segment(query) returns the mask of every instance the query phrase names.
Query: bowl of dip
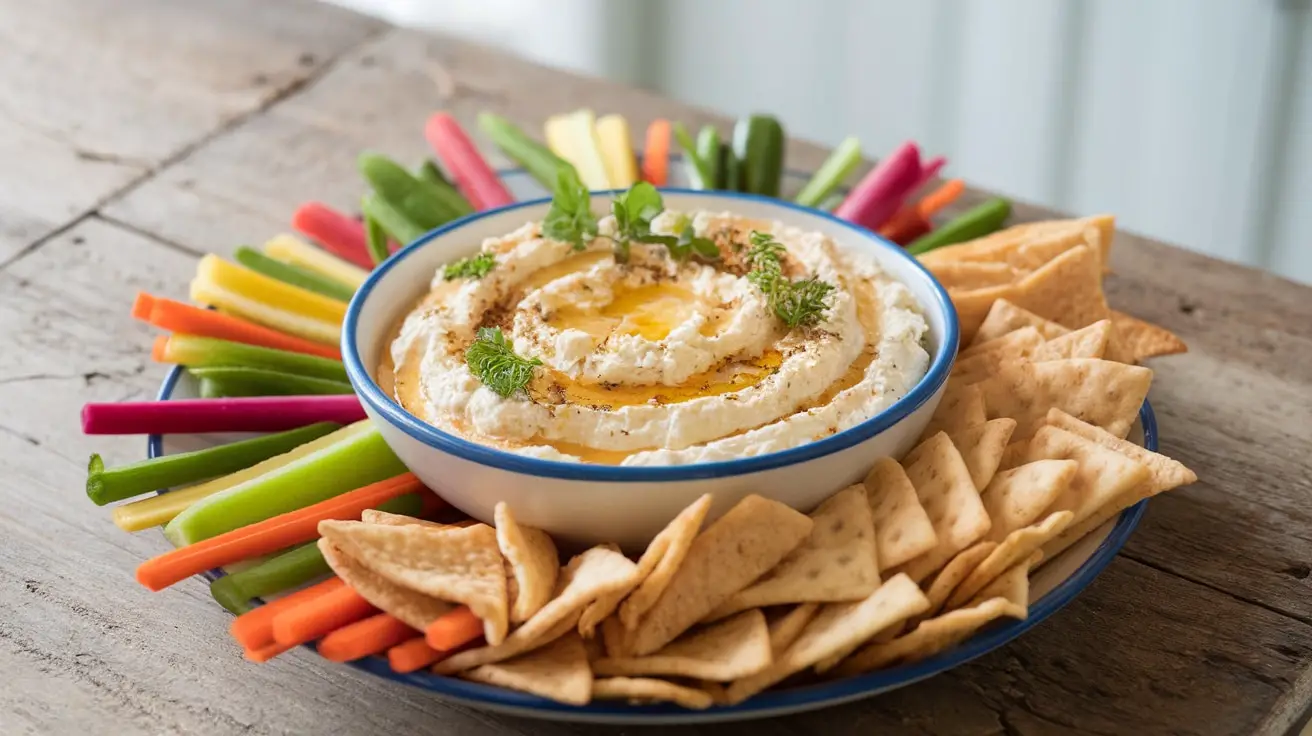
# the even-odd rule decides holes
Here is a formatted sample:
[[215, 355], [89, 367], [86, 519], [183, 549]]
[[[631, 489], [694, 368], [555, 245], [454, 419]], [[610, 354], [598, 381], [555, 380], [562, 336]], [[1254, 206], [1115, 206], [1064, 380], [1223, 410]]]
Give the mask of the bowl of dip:
[[[712, 518], [752, 492], [807, 511], [835, 491], [862, 479], [878, 457], [900, 457], [916, 443], [940, 399], [959, 343], [956, 316], [946, 291], [902, 248], [823, 211], [746, 193], [663, 189], [664, 211], [651, 221], [651, 232], [677, 244], [631, 242], [625, 255], [616, 247], [614, 218], [600, 217], [598, 237], [571, 244], [541, 234], [551, 200], [535, 200], [484, 211], [429, 233], [379, 265], [355, 294], [343, 323], [342, 354], [350, 379], [368, 414], [401, 460], [432, 489], [470, 516], [491, 523], [495, 504], [506, 500], [522, 522], [583, 545], [611, 541], [639, 550], [680, 510], [704, 493], [713, 493]], [[593, 193], [593, 212], [607, 211], [609, 192]]]

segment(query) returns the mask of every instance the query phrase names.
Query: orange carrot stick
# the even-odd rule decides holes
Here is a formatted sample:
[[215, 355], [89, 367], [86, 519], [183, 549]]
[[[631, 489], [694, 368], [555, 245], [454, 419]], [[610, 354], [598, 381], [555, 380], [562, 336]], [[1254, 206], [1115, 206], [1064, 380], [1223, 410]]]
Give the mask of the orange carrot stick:
[[438, 650], [449, 650], [454, 649], [482, 635], [484, 630], [482, 620], [478, 617], [466, 606], [460, 606], [432, 622], [425, 631], [425, 640], [429, 646]]
[[230, 626], [230, 633], [248, 652], [257, 651], [274, 644], [272, 621], [280, 613], [291, 609], [301, 604], [332, 592], [345, 586], [344, 581], [336, 577], [327, 580], [265, 604], [237, 617]]
[[169, 331], [227, 340], [337, 359], [341, 358], [340, 349], [283, 333], [221, 312], [199, 308], [192, 305], [139, 292], [132, 308], [132, 317]]
[[155, 592], [206, 570], [266, 554], [318, 538], [318, 523], [326, 519], [345, 520], [359, 519], [362, 512], [393, 498], [423, 490], [423, 486], [413, 474], [405, 473], [340, 495], [318, 503], [221, 534], [163, 554], [149, 560], [137, 568], [137, 579], [142, 585]]
[[435, 649], [428, 645], [424, 636], [418, 636], [392, 647], [388, 651], [389, 664], [394, 671], [400, 673], [407, 673], [414, 672], [434, 664], [444, 658], [448, 652]]
[[307, 601], [276, 615], [273, 619], [273, 631], [274, 641], [283, 646], [293, 646], [317, 639], [345, 626], [379, 612], [352, 588], [343, 587], [329, 593]]
[[294, 646], [285, 646], [277, 643], [273, 643], [257, 649], [245, 649], [244, 654], [247, 660], [257, 663], [264, 663], [281, 654], [289, 650], [294, 648]]
[[380, 613], [333, 631], [325, 636], [318, 644], [318, 652], [326, 659], [336, 662], [347, 662], [383, 652], [414, 637], [416, 630], [387, 613]]
[[655, 186], [665, 186], [668, 179], [668, 173], [671, 127], [670, 121], [664, 119], [656, 119], [651, 122], [647, 129], [641, 169], [642, 173], [642, 178]]
[[923, 218], [928, 219], [956, 200], [964, 192], [964, 182], [960, 179], [954, 179], [946, 182], [938, 188], [921, 199], [916, 206], [918, 212]]
[[964, 191], [964, 183], [958, 178], [945, 183], [916, 203], [903, 205], [879, 230], [879, 235], [904, 245], [932, 230], [930, 218], [940, 210], [952, 203]]

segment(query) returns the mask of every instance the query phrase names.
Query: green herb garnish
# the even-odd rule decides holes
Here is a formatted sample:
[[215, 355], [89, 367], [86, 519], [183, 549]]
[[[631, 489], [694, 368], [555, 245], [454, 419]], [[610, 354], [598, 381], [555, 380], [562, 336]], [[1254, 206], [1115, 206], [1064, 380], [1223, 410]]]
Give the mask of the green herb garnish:
[[480, 279], [496, 267], [495, 256], [491, 253], [483, 252], [476, 255], [458, 260], [445, 266], [443, 272], [443, 278], [447, 281], [462, 278]]
[[721, 254], [719, 248], [713, 240], [708, 238], [697, 236], [692, 224], [687, 222], [687, 218], [681, 218], [675, 228], [680, 234], [673, 244], [667, 245], [672, 257], [679, 261], [685, 260], [692, 255], [704, 260], [718, 260]]
[[564, 166], [559, 168], [551, 207], [543, 221], [542, 232], [547, 237], [572, 244], [575, 251], [582, 251], [598, 233], [597, 217], [591, 212], [590, 193], [586, 186], [582, 183], [573, 167]]
[[487, 387], [502, 397], [508, 397], [519, 391], [524, 390], [532, 379], [535, 367], [542, 365], [542, 361], [536, 358], [527, 359], [515, 354], [512, 345], [499, 328], [480, 327], [475, 340], [466, 351], [466, 362], [472, 373]]
[[813, 325], [822, 320], [828, 307], [827, 300], [834, 290], [834, 286], [815, 277], [792, 281], [784, 277], [782, 269], [782, 258], [785, 252], [784, 246], [768, 234], [754, 231], [750, 234], [751, 247], [744, 257], [752, 266], [747, 276], [767, 297], [769, 305], [778, 318], [790, 328]]
[[651, 221], [664, 211], [663, 201], [657, 189], [648, 182], [637, 182], [627, 191], [612, 201], [612, 210], [616, 223], [616, 231], [613, 239], [617, 261], [624, 262], [628, 260], [631, 243], [636, 242], [660, 244], [670, 248], [676, 244], [678, 239], [673, 236], [659, 235], [651, 233]]

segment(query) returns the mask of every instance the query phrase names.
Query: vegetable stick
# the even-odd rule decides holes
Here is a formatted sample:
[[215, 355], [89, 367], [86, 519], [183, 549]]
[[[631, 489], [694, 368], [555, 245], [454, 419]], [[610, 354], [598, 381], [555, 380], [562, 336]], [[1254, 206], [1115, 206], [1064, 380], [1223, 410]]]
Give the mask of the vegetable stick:
[[727, 178], [722, 153], [722, 145], [718, 131], [713, 125], [706, 125], [701, 128], [695, 143], [698, 159], [702, 162], [708, 178], [705, 183], [708, 189], [722, 189], [726, 187]]
[[904, 245], [929, 232], [932, 228], [929, 218], [952, 202], [965, 189], [961, 180], [957, 179], [947, 182], [916, 203], [906, 203], [879, 230], [879, 235]]
[[273, 617], [273, 636], [276, 643], [285, 646], [294, 646], [317, 639], [337, 629], [377, 613], [376, 609], [350, 587], [344, 587], [306, 601], [279, 613]]
[[912, 187], [911, 192], [918, 190], [931, 182], [946, 165], [948, 160], [943, 156], [938, 156], [923, 163], [919, 177], [914, 187]]
[[381, 653], [412, 638], [416, 634], [416, 630], [387, 613], [381, 613], [348, 625], [331, 632], [320, 641], [317, 648], [321, 656], [330, 661], [339, 662], [346, 662]]
[[670, 146], [671, 125], [669, 121], [664, 119], [656, 119], [651, 122], [647, 128], [641, 167], [642, 171], [642, 178], [657, 187], [662, 187], [667, 184]]
[[265, 663], [277, 656], [294, 648], [297, 645], [283, 645], [275, 643], [254, 650], [248, 649], [244, 650], [244, 655], [246, 659], [254, 663]]
[[907, 142], [893, 152], [868, 173], [852, 191], [834, 213], [839, 217], [875, 230], [886, 222], [896, 211], [903, 199], [920, 178], [919, 148], [912, 142]]
[[364, 218], [366, 237], [367, 249], [371, 258], [375, 264], [381, 264], [390, 254], [388, 235], [383, 226], [370, 214], [366, 211]]
[[295, 592], [277, 600], [269, 602], [235, 618], [229, 628], [230, 633], [236, 641], [248, 650], [257, 650], [274, 643], [272, 624], [274, 617], [283, 612], [288, 611], [306, 602], [342, 589], [346, 587], [345, 582], [339, 578], [333, 577], [322, 582]]
[[953, 179], [946, 182], [937, 189], [923, 197], [916, 205], [918, 213], [925, 219], [930, 218], [954, 202], [964, 191], [964, 182], [960, 179]]
[[861, 155], [859, 140], [854, 137], [847, 137], [836, 147], [795, 198], [796, 203], [810, 207], [819, 207], [831, 193], [835, 191], [860, 163]]
[[734, 127], [732, 144], [733, 152], [741, 167], [741, 183], [743, 191], [777, 198], [782, 178], [785, 137], [781, 124], [772, 116], [755, 114], [738, 120]]
[[506, 156], [520, 165], [536, 180], [549, 191], [554, 191], [558, 178], [559, 169], [564, 166], [572, 166], [539, 142], [533, 139], [504, 117], [489, 113], [480, 113], [478, 117], [478, 126]]
[[86, 494], [98, 506], [176, 485], [190, 483], [234, 472], [324, 436], [327, 430], [336, 428], [329, 423], [319, 423], [302, 428], [194, 451], [158, 457], [107, 469], [99, 453], [90, 456], [86, 486]]
[[[411, 243], [424, 235], [431, 228], [411, 219], [403, 212], [375, 193], [369, 193], [362, 198], [361, 207], [366, 223], [366, 235], [371, 221], [388, 236], [403, 245]], [[371, 259], [375, 256], [371, 252]]]
[[217, 535], [159, 555], [141, 564], [137, 569], [136, 580], [149, 590], [158, 591], [193, 575], [221, 566], [271, 553], [318, 538], [318, 523], [324, 520], [358, 520], [363, 510], [375, 507], [391, 499], [410, 493], [423, 492], [423, 486], [413, 474], [406, 474], [368, 485], [315, 504]]
[[330, 574], [331, 570], [315, 542], [307, 542], [243, 571], [225, 575], [212, 581], [210, 585], [211, 596], [225, 608], [238, 615], [252, 609], [250, 601], [297, 587], [317, 578]]
[[207, 400], [240, 397], [318, 395], [351, 395], [355, 392], [348, 382], [302, 375], [275, 370], [240, 366], [197, 366], [188, 368], [188, 372], [200, 380], [200, 396]]
[[317, 342], [332, 345], [340, 342], [340, 325], [345, 312], [346, 304], [274, 280], [240, 266], [228, 263], [212, 255], [207, 255], [199, 262], [197, 275], [190, 284], [190, 295], [194, 301], [214, 306], [260, 324]]
[[425, 631], [425, 640], [430, 647], [440, 650], [449, 650], [454, 649], [482, 635], [484, 631], [482, 620], [478, 617], [466, 606], [459, 606], [432, 622]]
[[417, 168], [415, 174], [419, 179], [431, 182], [451, 185], [451, 181], [442, 171], [433, 160], [425, 160]]
[[456, 120], [446, 113], [435, 113], [426, 121], [424, 133], [426, 139], [441, 161], [451, 172], [460, 191], [477, 210], [485, 210], [514, 203], [514, 198], [482, 156]]
[[632, 145], [630, 128], [627, 119], [617, 114], [610, 114], [596, 120], [596, 129], [610, 187], [616, 189], [628, 189], [638, 180], [637, 164]]
[[436, 663], [446, 656], [447, 652], [430, 647], [427, 643], [424, 636], [420, 635], [393, 647], [388, 650], [389, 665], [394, 671], [402, 674], [417, 671]]
[[460, 193], [450, 186], [420, 179], [391, 159], [375, 153], [365, 152], [358, 157], [358, 167], [362, 175], [373, 188], [375, 194], [407, 219], [426, 231], [473, 212], [473, 208]]
[[370, 264], [365, 247], [364, 231], [362, 225], [354, 219], [334, 210], [319, 202], [310, 202], [300, 205], [293, 215], [292, 223], [293, 228], [310, 238], [334, 255], [363, 268], [369, 268]]
[[219, 339], [174, 333], [171, 337], [160, 336], [155, 342], [152, 357], [157, 362], [178, 364], [193, 367], [239, 366], [272, 370], [345, 382], [349, 382], [344, 365], [340, 360], [325, 358]]
[[332, 422], [343, 425], [364, 419], [365, 413], [356, 396], [292, 396], [288, 397], [261, 397], [209, 400], [182, 400], [88, 403], [82, 409], [82, 429], [85, 434], [106, 435], [147, 434], [177, 434], [223, 432], [276, 432], [303, 426], [316, 422]]
[[701, 190], [707, 189], [711, 180], [711, 173], [704, 162], [700, 158], [697, 152], [695, 143], [684, 125], [680, 122], [675, 122], [673, 126], [674, 136], [682, 149], [685, 166], [685, 173], [689, 181], [689, 188]]
[[238, 263], [259, 273], [289, 284], [344, 302], [349, 302], [356, 289], [295, 265], [282, 262], [248, 246], [239, 246], [234, 252], [234, 258]]
[[1001, 228], [1010, 213], [1010, 202], [1002, 198], [995, 198], [975, 207], [953, 220], [908, 245], [907, 251], [913, 255], [918, 255], [940, 247], [970, 240], [987, 235]]
[[267, 241], [263, 247], [264, 252], [271, 257], [319, 274], [329, 279], [345, 284], [356, 291], [368, 275], [366, 271], [346, 261], [331, 255], [288, 234], [281, 234]]
[[307, 455], [271, 472], [198, 500], [170, 522], [165, 530], [166, 536], [178, 546], [190, 544], [337, 496], [348, 491], [407, 472], [405, 467], [389, 449], [376, 428], [366, 420], [334, 432], [339, 441]]
[[581, 180], [590, 190], [609, 190], [610, 185], [599, 145], [594, 113], [588, 109], [581, 109], [570, 113], [550, 117], [545, 121], [544, 132], [548, 145], [555, 154], [575, 167]]
[[144, 292], [138, 292], [132, 311], [133, 317], [165, 330], [228, 340], [330, 358], [340, 359], [339, 348], [320, 344], [290, 335], [225, 314], [168, 299], [156, 297]]

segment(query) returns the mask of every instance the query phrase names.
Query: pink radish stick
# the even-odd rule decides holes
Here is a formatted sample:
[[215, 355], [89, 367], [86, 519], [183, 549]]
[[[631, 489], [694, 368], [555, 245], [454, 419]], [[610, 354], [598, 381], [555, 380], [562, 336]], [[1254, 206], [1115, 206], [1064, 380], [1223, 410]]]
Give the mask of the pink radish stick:
[[450, 172], [459, 190], [477, 210], [485, 210], [514, 203], [514, 198], [482, 156], [456, 120], [446, 113], [435, 113], [428, 120], [425, 127], [425, 136], [438, 157]]
[[101, 403], [87, 403], [82, 410], [83, 431], [87, 434], [166, 434], [228, 432], [278, 432], [324, 421], [346, 425], [366, 418], [364, 411], [356, 395], [331, 395], [327, 396], [283, 396]]
[[883, 160], [864, 177], [833, 213], [839, 217], [872, 229], [878, 229], [895, 213], [905, 197], [920, 181], [922, 169], [920, 164], [919, 149], [913, 141], [903, 144]]

